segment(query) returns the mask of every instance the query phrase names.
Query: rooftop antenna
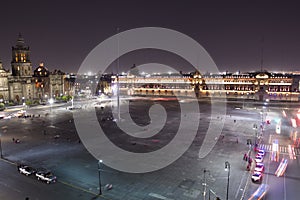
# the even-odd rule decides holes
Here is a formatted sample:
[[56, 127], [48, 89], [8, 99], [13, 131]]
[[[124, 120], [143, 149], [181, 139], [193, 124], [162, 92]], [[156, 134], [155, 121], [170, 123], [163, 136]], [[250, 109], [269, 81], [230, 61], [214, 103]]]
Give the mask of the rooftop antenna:
[[263, 61], [264, 53], [264, 36], [262, 36], [261, 45], [262, 45], [261, 48], [261, 60], [260, 67], [261, 67], [260, 71], [263, 72], [263, 66], [264, 62], [263, 64], [264, 60]]

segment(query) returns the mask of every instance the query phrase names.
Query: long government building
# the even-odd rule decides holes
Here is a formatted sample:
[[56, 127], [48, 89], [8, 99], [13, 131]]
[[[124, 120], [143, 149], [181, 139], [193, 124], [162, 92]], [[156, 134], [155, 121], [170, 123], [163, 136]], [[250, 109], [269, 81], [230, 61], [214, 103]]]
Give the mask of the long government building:
[[130, 73], [117, 76], [113, 75], [111, 77], [111, 87], [107, 87], [103, 92], [110, 93], [115, 93], [115, 88], [119, 85], [120, 94], [151, 96], [190, 96], [195, 95], [199, 98], [203, 98], [207, 97], [214, 98], [244, 99], [262, 101], [299, 101], [300, 90], [299, 85], [300, 76], [292, 73], [286, 74], [281, 73], [259, 72], [244, 73], [206, 74], [202, 75], [199, 71], [187, 74], [168, 74], [140, 76], [131, 75]]

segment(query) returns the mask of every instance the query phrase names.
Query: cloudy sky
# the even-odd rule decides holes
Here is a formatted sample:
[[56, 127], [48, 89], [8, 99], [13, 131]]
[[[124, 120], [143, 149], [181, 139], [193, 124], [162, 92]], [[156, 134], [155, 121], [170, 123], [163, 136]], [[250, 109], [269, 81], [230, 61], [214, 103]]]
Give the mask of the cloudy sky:
[[[2, 2], [0, 12], [0, 57], [6, 69], [10, 69], [11, 53], [11, 47], [15, 44], [19, 32], [21, 32], [26, 42], [31, 48], [31, 60], [35, 69], [42, 60], [50, 70], [57, 68], [67, 72], [76, 72], [86, 56], [96, 45], [115, 34], [118, 28], [121, 32], [135, 28], [144, 27], [162, 27], [172, 29], [188, 35], [202, 45], [211, 56], [220, 70], [237, 71], [260, 70], [263, 47], [263, 69], [270, 70], [300, 70], [300, 14], [297, 3], [282, 1], [179, 1], [133, 1], [129, 0], [117, 1], [112, 0], [106, 1], [95, 0], [79, 1], [74, 0], [70, 1], [22, 1], [17, 0]], [[130, 65], [148, 62], [146, 51], [131, 59], [129, 56], [121, 65]], [[164, 63], [171, 66], [178, 64], [170, 62]]]

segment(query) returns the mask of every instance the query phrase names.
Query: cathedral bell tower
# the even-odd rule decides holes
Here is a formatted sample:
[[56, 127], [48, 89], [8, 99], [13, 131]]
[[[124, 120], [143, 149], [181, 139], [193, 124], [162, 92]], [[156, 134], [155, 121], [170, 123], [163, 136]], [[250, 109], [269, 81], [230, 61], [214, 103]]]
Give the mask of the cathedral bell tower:
[[12, 71], [12, 76], [27, 77], [32, 76], [32, 66], [29, 55], [30, 51], [29, 52], [29, 47], [25, 45], [24, 39], [23, 39], [21, 34], [19, 34], [16, 45], [12, 47], [12, 59], [11, 63]]

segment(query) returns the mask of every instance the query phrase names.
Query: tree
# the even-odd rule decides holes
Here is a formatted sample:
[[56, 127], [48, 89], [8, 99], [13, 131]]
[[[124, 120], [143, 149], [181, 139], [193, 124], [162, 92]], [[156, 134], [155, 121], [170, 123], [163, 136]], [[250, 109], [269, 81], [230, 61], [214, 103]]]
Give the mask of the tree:
[[4, 103], [0, 103], [0, 111], [2, 111], [6, 108], [5, 107]]
[[130, 68], [129, 73], [130, 74], [135, 76], [139, 76], [140, 75], [138, 67], [137, 68], [135, 64], [132, 64], [134, 65]]

